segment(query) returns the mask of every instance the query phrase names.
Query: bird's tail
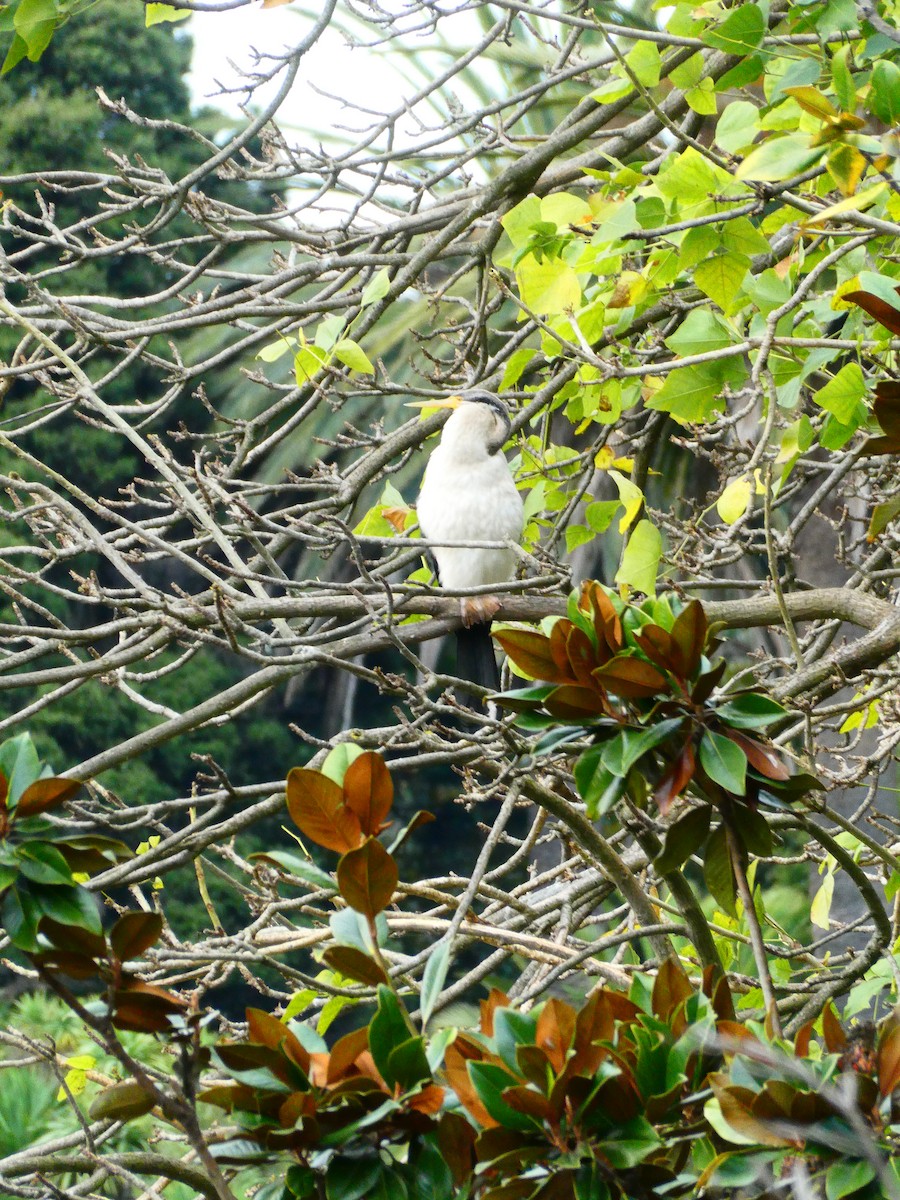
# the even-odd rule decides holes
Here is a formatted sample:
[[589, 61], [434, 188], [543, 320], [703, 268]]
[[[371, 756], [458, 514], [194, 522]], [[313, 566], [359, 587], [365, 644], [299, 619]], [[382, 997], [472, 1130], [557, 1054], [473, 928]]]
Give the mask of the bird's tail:
[[[490, 633], [491, 621], [477, 623], [467, 628], [460, 628], [457, 632], [457, 657], [456, 672], [458, 677], [495, 692], [500, 689], [500, 677]], [[462, 691], [459, 699], [470, 707], [480, 710], [484, 708], [481, 699], [468, 692]]]

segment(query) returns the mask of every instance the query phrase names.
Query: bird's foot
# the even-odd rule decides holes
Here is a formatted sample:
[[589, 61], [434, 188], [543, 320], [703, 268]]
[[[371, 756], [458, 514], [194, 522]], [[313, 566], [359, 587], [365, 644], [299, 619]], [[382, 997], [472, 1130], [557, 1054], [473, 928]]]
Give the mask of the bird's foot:
[[474, 625], [490, 621], [493, 616], [501, 606], [501, 601], [497, 596], [483, 596], [464, 598], [460, 599], [460, 612], [462, 623], [466, 628], [470, 628]]

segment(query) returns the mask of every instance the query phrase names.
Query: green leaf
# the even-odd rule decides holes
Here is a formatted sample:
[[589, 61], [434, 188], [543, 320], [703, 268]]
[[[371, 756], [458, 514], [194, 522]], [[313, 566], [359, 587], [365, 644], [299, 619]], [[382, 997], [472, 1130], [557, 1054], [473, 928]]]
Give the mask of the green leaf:
[[361, 347], [353, 339], [343, 338], [334, 345], [334, 354], [343, 364], [353, 370], [363, 374], [375, 375], [375, 368]]
[[876, 1174], [874, 1165], [867, 1160], [859, 1159], [843, 1159], [829, 1166], [825, 1174], [825, 1190], [827, 1200], [839, 1200], [862, 1189], [874, 1179]]
[[507, 361], [499, 389], [502, 392], [514, 387], [518, 382], [528, 365], [538, 352], [534, 349], [522, 348], [513, 352]]
[[828, 872], [823, 879], [822, 884], [813, 898], [810, 907], [810, 920], [813, 926], [824, 931], [828, 931], [830, 927], [830, 912], [834, 891], [835, 882], [833, 873]]
[[638, 40], [633, 47], [625, 57], [625, 61], [633, 72], [640, 84], [647, 88], [654, 88], [659, 84], [661, 73], [661, 58], [659, 49], [655, 42], [647, 40]]
[[[852, 114], [856, 107], [856, 89], [851, 70], [852, 57], [850, 44], [841, 45], [833, 54], [831, 64], [832, 82], [842, 110]], [[898, 78], [894, 87], [900, 86], [900, 70], [897, 70]], [[875, 69], [882, 63], [887, 64], [888, 60], [884, 59], [879, 59]], [[895, 123], [892, 118], [889, 124]]]
[[519, 1072], [518, 1050], [522, 1046], [534, 1046], [537, 1022], [535, 1017], [508, 1006], [496, 1009], [494, 1013], [494, 1025], [493, 1044], [497, 1054], [511, 1071]]
[[0, 746], [0, 769], [8, 782], [7, 802], [10, 808], [14, 808], [18, 802], [19, 798], [29, 785], [39, 777], [41, 770], [40, 762], [30, 734], [24, 733], [6, 740]]
[[697, 265], [694, 270], [694, 283], [726, 313], [731, 312], [740, 301], [738, 295], [750, 265], [750, 259], [744, 254], [728, 250], [713, 256]]
[[[364, 753], [363, 748], [353, 742], [341, 742], [331, 749], [319, 769], [321, 773], [334, 781], [338, 786], [342, 786], [346, 770], [354, 760]], [[393, 502], [386, 499], [383, 492], [381, 500], [382, 505]]]
[[64, 925], [75, 926], [96, 934], [102, 934], [102, 926], [96, 901], [91, 893], [82, 887], [66, 887], [57, 886], [43, 888], [36, 899], [43, 914]]
[[595, 746], [583, 753], [575, 763], [574, 772], [575, 783], [579, 793], [587, 806], [588, 814], [592, 820], [596, 820], [612, 808], [624, 794], [626, 782], [621, 774], [615, 773], [605, 766], [602, 761], [605, 746]]
[[733, 370], [720, 361], [695, 364], [669, 372], [661, 388], [650, 396], [645, 402], [645, 408], [668, 412], [677, 422], [684, 424], [705, 423], [725, 407], [724, 388]]
[[634, 591], [651, 595], [655, 594], [659, 564], [662, 553], [662, 536], [656, 526], [648, 519], [642, 519], [635, 528], [623, 553], [621, 563], [614, 577], [615, 583], [626, 585]]
[[654, 861], [654, 867], [660, 875], [679, 869], [690, 856], [700, 850], [708, 837], [711, 815], [710, 805], [706, 805], [693, 809], [673, 823], [666, 832], [663, 850]]
[[35, 883], [51, 885], [70, 885], [74, 883], [71, 870], [62, 854], [54, 847], [45, 843], [32, 842], [22, 845], [17, 852], [20, 862], [21, 873]]
[[534, 1119], [514, 1109], [502, 1099], [502, 1092], [507, 1088], [516, 1086], [520, 1081], [501, 1067], [492, 1063], [469, 1061], [467, 1065], [468, 1073], [477, 1094], [488, 1113], [505, 1129], [532, 1132], [539, 1123]]
[[860, 405], [866, 394], [866, 383], [861, 369], [858, 363], [852, 362], [844, 365], [826, 385], [814, 393], [813, 398], [818, 405], [830, 413], [843, 425], [850, 425], [859, 415], [862, 407], [862, 418], [865, 418], [865, 408]]
[[703, 36], [703, 41], [709, 45], [733, 55], [746, 55], [755, 49], [762, 41], [766, 27], [766, 21], [761, 8], [754, 4], [746, 4], [732, 10], [724, 20], [714, 28], [706, 31]]
[[735, 340], [718, 315], [706, 308], [700, 308], [691, 310], [675, 332], [664, 340], [664, 344], [675, 353], [681, 356], [695, 355], [723, 348], [732, 344]]
[[730, 153], [738, 153], [751, 145], [759, 131], [759, 111], [756, 105], [744, 100], [737, 100], [727, 105], [719, 116], [716, 126], [715, 141], [721, 148]]
[[769, 252], [770, 248], [769, 243], [747, 217], [738, 217], [724, 224], [722, 234], [722, 244], [728, 250], [737, 254], [750, 257]]
[[787, 715], [787, 711], [781, 704], [767, 696], [759, 693], [747, 693], [735, 696], [717, 707], [716, 715], [732, 727], [740, 729], [760, 729]]
[[584, 516], [589, 528], [595, 533], [605, 533], [621, 506], [620, 501], [596, 501], [587, 505]]
[[390, 289], [390, 280], [387, 268], [381, 267], [372, 277], [364, 287], [360, 301], [361, 307], [365, 308], [386, 296]]
[[12, 888], [5, 893], [0, 908], [0, 924], [13, 945], [27, 952], [36, 952], [39, 948], [37, 937], [38, 922], [43, 914], [34, 897], [23, 888]]
[[175, 22], [187, 19], [191, 14], [190, 10], [180, 10], [168, 4], [162, 3], [147, 3], [145, 10], [145, 26], [150, 27], [156, 24], [166, 22]]
[[617, 1122], [613, 1130], [604, 1136], [601, 1143], [602, 1153], [616, 1171], [628, 1170], [637, 1166], [642, 1162], [661, 1145], [661, 1139], [649, 1121], [644, 1116], [636, 1116], [625, 1122]]
[[336, 889], [335, 879], [309, 860], [298, 854], [280, 850], [252, 853], [249, 857], [253, 862], [259, 860], [272, 863], [292, 875], [317, 888], [332, 890]]
[[710, 836], [707, 842], [704, 857], [704, 877], [710, 893], [722, 909], [730, 916], [736, 917], [736, 885], [724, 826], [719, 826]]
[[557, 316], [574, 310], [581, 304], [581, 288], [576, 271], [562, 259], [544, 257], [540, 264], [530, 252], [521, 260], [516, 269], [516, 276], [522, 301], [531, 310], [539, 315]]
[[56, 0], [21, 0], [15, 11], [13, 21], [17, 35], [22, 38], [27, 48], [27, 55], [30, 61], [37, 61], [51, 40], [59, 15]]
[[512, 243], [517, 249], [521, 249], [528, 244], [532, 237], [533, 227], [540, 222], [542, 218], [540, 198], [535, 195], [528, 195], [501, 218], [501, 225]]
[[389, 1054], [389, 1070], [395, 1082], [404, 1090], [408, 1090], [431, 1079], [431, 1070], [425, 1053], [423, 1037], [417, 1036], [408, 1038]]
[[870, 80], [870, 91], [866, 102], [871, 112], [886, 124], [892, 126], [900, 123], [900, 66], [886, 58], [880, 56], [874, 65]]
[[826, 146], [810, 147], [808, 135], [798, 133], [779, 137], [771, 137], [753, 150], [742, 162], [735, 173], [735, 178], [742, 181], [758, 181], [762, 182], [783, 181], [802, 173], [821, 159], [827, 150]]
[[424, 970], [420, 999], [420, 1015], [423, 1029], [425, 1028], [432, 1014], [436, 1002], [444, 986], [451, 960], [452, 945], [448, 939], [442, 939], [431, 951]]
[[390, 1059], [393, 1052], [411, 1037], [411, 1030], [404, 1016], [398, 998], [388, 986], [382, 985], [378, 989], [378, 1005], [376, 1013], [369, 1025], [369, 1046], [375, 1065], [389, 1086], [393, 1087], [397, 1080], [390, 1067]]
[[294, 357], [295, 378], [299, 386], [316, 377], [323, 367], [329, 360], [329, 355], [322, 349], [313, 345], [305, 345], [300, 348]]
[[746, 790], [746, 781], [747, 759], [743, 751], [730, 739], [705, 729], [701, 739], [699, 757], [701, 766], [708, 776], [731, 794], [742, 796]]

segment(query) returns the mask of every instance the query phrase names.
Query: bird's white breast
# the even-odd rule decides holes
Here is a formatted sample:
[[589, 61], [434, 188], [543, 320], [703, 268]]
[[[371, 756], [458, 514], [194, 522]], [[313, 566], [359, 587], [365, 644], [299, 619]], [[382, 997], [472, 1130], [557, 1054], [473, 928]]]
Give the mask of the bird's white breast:
[[[483, 453], [464, 459], [442, 443], [432, 453], [418, 502], [417, 510], [421, 531], [430, 542], [475, 540], [482, 541], [520, 540], [523, 528], [523, 506], [506, 461], [501, 453], [490, 455]], [[438, 546], [433, 547], [442, 586], [452, 590], [462, 590], [509, 581], [515, 575], [516, 555], [512, 549], [468, 549]]]

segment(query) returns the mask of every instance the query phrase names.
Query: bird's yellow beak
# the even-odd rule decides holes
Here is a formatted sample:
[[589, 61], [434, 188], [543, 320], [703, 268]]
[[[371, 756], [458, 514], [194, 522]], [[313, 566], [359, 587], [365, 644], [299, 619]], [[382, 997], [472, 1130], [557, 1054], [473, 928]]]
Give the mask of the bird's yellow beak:
[[462, 400], [462, 396], [455, 395], [442, 400], [425, 400], [406, 402], [405, 406], [423, 409], [435, 409], [447, 408], [454, 409], [458, 407]]

